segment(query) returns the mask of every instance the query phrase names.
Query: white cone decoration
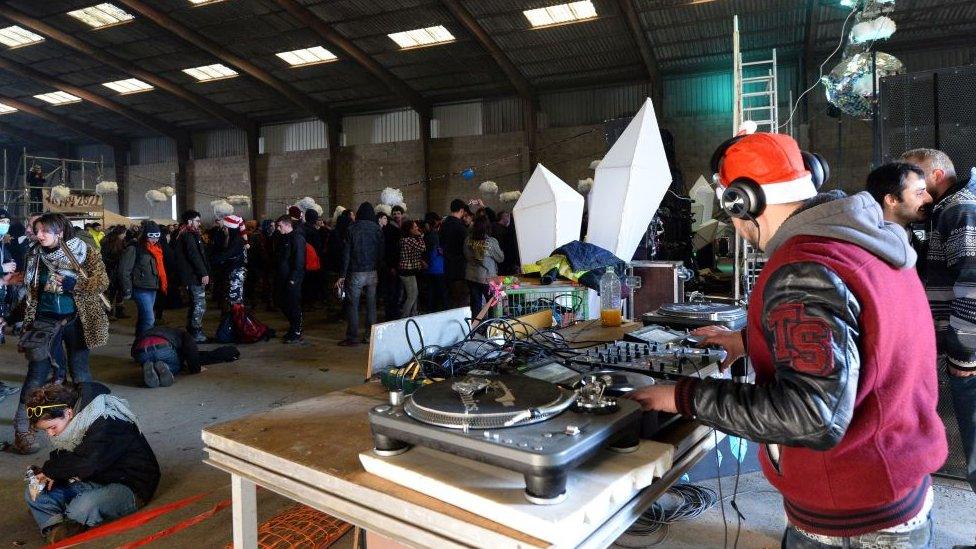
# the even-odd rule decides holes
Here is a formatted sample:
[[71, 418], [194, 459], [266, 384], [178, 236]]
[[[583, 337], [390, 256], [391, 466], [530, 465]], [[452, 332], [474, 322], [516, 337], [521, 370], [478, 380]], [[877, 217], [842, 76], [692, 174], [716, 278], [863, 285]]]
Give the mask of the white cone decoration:
[[516, 202], [521, 196], [521, 191], [507, 191], [499, 194], [499, 200], [506, 203], [511, 202]]
[[118, 192], [118, 186], [117, 182], [113, 181], [103, 181], [96, 184], [95, 191], [96, 195], [101, 196], [108, 194], [114, 194]]
[[643, 106], [596, 169], [595, 179], [599, 184], [595, 184], [589, 195], [589, 219], [587, 241], [610, 251], [627, 262], [631, 259], [670, 185], [672, 179], [654, 110], [651, 100], [647, 99]]
[[585, 199], [577, 192], [543, 166], [539, 164], [526, 185], [512, 212], [515, 223], [521, 263], [526, 264], [533, 263], [548, 256], [558, 247], [579, 238]]

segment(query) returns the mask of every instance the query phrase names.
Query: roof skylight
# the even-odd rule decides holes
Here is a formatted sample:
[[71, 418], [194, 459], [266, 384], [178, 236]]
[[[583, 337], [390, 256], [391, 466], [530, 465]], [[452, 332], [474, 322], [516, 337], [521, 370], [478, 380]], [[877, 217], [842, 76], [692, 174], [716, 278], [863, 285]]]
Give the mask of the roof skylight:
[[68, 15], [73, 17], [96, 29], [98, 29], [123, 23], [133, 20], [134, 16], [112, 4], [108, 3], [104, 3], [68, 12]]
[[301, 49], [292, 51], [277, 53], [276, 55], [293, 67], [299, 67], [322, 63], [336, 60], [337, 56], [328, 50], [321, 46]]
[[12, 48], [33, 44], [45, 40], [43, 37], [19, 26], [15, 25], [0, 29], [0, 43]]
[[522, 11], [534, 28], [550, 26], [574, 22], [594, 18], [597, 16], [595, 8], [590, 0], [583, 0], [541, 8]]
[[79, 102], [83, 100], [82, 99], [66, 92], [59, 91], [49, 93], [36, 95], [34, 97], [53, 105], [60, 105]]
[[18, 109], [14, 108], [2, 103], [0, 103], [0, 115], [14, 113], [12, 112], [17, 112]]
[[136, 78], [130, 78], [116, 81], [103, 83], [104, 86], [116, 91], [123, 95], [150, 91], [155, 88], [151, 85]]
[[193, 68], [183, 69], [183, 72], [195, 78], [199, 82], [205, 82], [235, 77], [239, 74], [232, 69], [222, 64], [214, 64], [212, 65], [202, 66]]
[[426, 46], [448, 42], [455, 40], [455, 37], [443, 26], [439, 25], [437, 26], [394, 33], [387, 35], [403, 49]]

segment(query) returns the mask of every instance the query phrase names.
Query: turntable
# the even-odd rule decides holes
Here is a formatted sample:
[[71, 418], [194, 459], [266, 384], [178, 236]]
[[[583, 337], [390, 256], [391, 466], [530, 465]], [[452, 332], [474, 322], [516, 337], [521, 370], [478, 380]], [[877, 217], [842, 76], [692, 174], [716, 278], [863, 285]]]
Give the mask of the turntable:
[[664, 304], [655, 311], [642, 315], [642, 321], [644, 325], [656, 324], [674, 328], [694, 328], [714, 325], [723, 326], [732, 330], [739, 330], [745, 327], [747, 319], [745, 309], [734, 305], [703, 301], [689, 301], [691, 302]]
[[481, 376], [469, 375], [463, 378], [434, 383], [422, 387], [404, 400], [403, 406], [383, 405], [374, 407], [369, 414], [375, 453], [382, 456], [398, 455], [417, 445], [495, 465], [522, 473], [525, 479], [525, 496], [530, 502], [538, 504], [556, 504], [565, 499], [568, 474], [603, 447], [622, 452], [634, 451], [639, 443], [638, 432], [641, 409], [636, 402], [604, 396], [608, 381], [592, 375], [584, 376], [580, 391], [571, 391], [542, 380], [513, 375]]

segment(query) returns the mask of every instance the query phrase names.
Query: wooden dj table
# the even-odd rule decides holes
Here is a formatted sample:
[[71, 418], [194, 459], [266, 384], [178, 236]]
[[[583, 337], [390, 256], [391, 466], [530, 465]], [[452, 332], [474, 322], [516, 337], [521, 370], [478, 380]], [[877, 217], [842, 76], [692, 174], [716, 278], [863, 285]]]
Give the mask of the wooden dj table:
[[[532, 537], [506, 526], [366, 472], [358, 455], [373, 448], [367, 414], [369, 409], [387, 398], [386, 390], [378, 383], [370, 383], [209, 427], [202, 431], [208, 463], [232, 475], [234, 548], [257, 548], [256, 485], [339, 518], [364, 529], [411, 547], [552, 547], [550, 543]], [[679, 478], [713, 448], [722, 435], [715, 436], [710, 429], [691, 421], [679, 421], [657, 439], [674, 447], [673, 466], [584, 539], [574, 540], [573, 547], [606, 548]], [[563, 331], [569, 341], [613, 341], [638, 324], [607, 330], [598, 321], [579, 324]]]

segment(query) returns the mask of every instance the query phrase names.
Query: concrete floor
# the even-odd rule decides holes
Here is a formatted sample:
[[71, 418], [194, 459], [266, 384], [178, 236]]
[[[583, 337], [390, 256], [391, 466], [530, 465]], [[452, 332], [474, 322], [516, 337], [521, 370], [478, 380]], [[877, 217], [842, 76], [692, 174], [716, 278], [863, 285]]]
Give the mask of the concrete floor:
[[[321, 311], [307, 315], [307, 346], [297, 347], [274, 342], [241, 347], [242, 359], [234, 363], [215, 365], [200, 375], [179, 377], [173, 387], [150, 390], [141, 386], [141, 371], [127, 356], [134, 328], [132, 319], [112, 323], [110, 344], [92, 353], [93, 377], [109, 385], [113, 392], [129, 400], [159, 460], [164, 476], [151, 508], [203, 493], [204, 499], [125, 533], [84, 545], [88, 547], [113, 547], [142, 538], [208, 510], [230, 496], [229, 476], [204, 463], [200, 431], [205, 425], [261, 411], [361, 383], [366, 361], [366, 346], [347, 348], [335, 346], [344, 333], [343, 324], [326, 322]], [[23, 473], [29, 465], [43, 463], [48, 448], [32, 456], [0, 453], [0, 508], [8, 510], [0, 515], [0, 547], [41, 547], [43, 542], [23, 504]], [[778, 547], [784, 521], [778, 496], [758, 474], [741, 477], [738, 502], [745, 516], [739, 547]], [[976, 539], [976, 496], [961, 486], [940, 484], [937, 488], [937, 548], [947, 547]], [[201, 523], [152, 543], [153, 547], [196, 548], [224, 547], [231, 539], [230, 509], [224, 509]], [[674, 525], [662, 547], [685, 548], [722, 547], [723, 527], [717, 506], [694, 521]], [[0, 348], [0, 380], [20, 385], [25, 367], [23, 356], [17, 354], [13, 338]], [[261, 489], [258, 498], [259, 520], [264, 520], [292, 504], [286, 499]], [[12, 418], [17, 400], [16, 394], [0, 403], [0, 440], [12, 437]], [[279, 314], [259, 311], [258, 316], [282, 333], [286, 325]], [[167, 311], [163, 324], [182, 325], [182, 311]], [[349, 533], [335, 547], [346, 549], [353, 544]], [[734, 536], [734, 512], [726, 505], [726, 513]], [[217, 321], [214, 312], [207, 317], [209, 334]], [[726, 479], [726, 495], [731, 494], [731, 479]], [[714, 488], [715, 481], [703, 483]]]

